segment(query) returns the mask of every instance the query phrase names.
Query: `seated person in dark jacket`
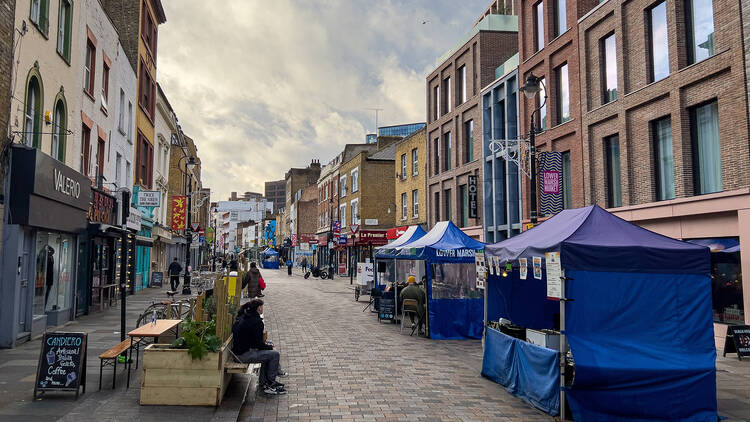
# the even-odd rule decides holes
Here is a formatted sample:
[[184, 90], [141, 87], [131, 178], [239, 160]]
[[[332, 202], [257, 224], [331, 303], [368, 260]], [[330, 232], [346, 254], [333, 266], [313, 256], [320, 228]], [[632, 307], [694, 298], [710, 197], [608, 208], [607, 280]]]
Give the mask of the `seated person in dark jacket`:
[[233, 326], [233, 344], [232, 351], [237, 357], [239, 361], [247, 363], [261, 363], [260, 380], [261, 387], [265, 393], [275, 395], [287, 393], [283, 384], [277, 382], [276, 378], [279, 373], [279, 367], [280, 355], [278, 351], [273, 350], [273, 345], [263, 341], [264, 325], [261, 316], [264, 302], [260, 299], [253, 299], [240, 307], [236, 321]]

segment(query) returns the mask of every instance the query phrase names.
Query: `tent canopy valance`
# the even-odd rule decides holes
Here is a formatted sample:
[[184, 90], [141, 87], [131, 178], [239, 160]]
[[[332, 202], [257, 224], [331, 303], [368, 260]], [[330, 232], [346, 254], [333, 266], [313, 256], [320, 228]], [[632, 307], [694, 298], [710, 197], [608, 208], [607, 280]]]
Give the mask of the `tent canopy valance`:
[[474, 262], [474, 252], [478, 249], [483, 249], [485, 244], [470, 237], [450, 221], [443, 221], [437, 223], [430, 231], [420, 238], [393, 248], [397, 253], [393, 258], [400, 259], [408, 259], [427, 260], [439, 262]]
[[397, 248], [407, 243], [415, 241], [424, 236], [427, 233], [418, 225], [408, 226], [406, 231], [400, 236], [388, 244], [374, 249], [376, 249], [376, 258], [382, 259], [389, 258], [393, 258], [398, 252]]

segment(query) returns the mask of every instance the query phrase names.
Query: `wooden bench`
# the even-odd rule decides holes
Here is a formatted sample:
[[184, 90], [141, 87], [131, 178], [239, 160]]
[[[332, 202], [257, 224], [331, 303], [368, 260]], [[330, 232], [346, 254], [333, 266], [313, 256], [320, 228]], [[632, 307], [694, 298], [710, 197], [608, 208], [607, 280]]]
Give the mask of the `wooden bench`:
[[261, 364], [257, 363], [245, 363], [233, 361], [227, 361], [224, 366], [224, 373], [233, 373], [242, 374], [254, 372], [260, 369]]
[[[119, 356], [135, 347], [136, 351], [136, 369], [138, 366], [138, 359], [140, 339], [129, 339], [124, 340], [117, 345], [99, 355], [100, 363], [99, 391], [101, 390], [103, 369], [104, 366], [113, 366], [113, 389], [115, 388], [116, 376], [116, 369]], [[132, 350], [130, 354], [132, 357]]]

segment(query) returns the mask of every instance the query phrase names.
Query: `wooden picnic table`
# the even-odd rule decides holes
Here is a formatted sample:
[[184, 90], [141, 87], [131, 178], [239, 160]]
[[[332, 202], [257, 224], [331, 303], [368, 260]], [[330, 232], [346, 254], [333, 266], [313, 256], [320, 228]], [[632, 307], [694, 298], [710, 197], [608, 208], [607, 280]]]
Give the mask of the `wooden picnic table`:
[[[131, 339], [130, 358], [128, 362], [128, 369], [127, 388], [129, 388], [131, 366], [132, 364], [132, 348], [133, 342], [136, 337], [140, 339], [147, 338], [152, 338], [157, 339], [166, 333], [172, 330], [175, 330], [175, 337], [179, 337], [179, 326], [182, 321], [181, 319], [159, 319], [153, 324], [149, 322], [129, 332], [128, 335]], [[137, 354], [136, 359], [138, 359], [138, 351]]]

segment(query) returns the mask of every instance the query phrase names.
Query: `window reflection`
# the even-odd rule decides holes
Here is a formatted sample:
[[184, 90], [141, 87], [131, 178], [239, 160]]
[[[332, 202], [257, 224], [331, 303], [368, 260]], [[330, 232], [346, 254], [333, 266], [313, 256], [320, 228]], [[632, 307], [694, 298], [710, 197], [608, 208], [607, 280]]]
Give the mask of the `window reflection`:
[[689, 59], [690, 63], [694, 63], [706, 59], [714, 54], [714, 35], [713, 12], [712, 0], [687, 0], [687, 8], [689, 12], [688, 16], [689, 20], [688, 25], [688, 36], [691, 41]]
[[669, 75], [668, 29], [667, 25], [666, 8], [666, 3], [663, 2], [650, 9], [650, 34], [651, 48], [650, 52], [651, 66], [651, 83], [662, 79]]
[[432, 266], [432, 299], [450, 299], [473, 298], [483, 298], [482, 291], [476, 288], [476, 268], [474, 263], [434, 263]]

